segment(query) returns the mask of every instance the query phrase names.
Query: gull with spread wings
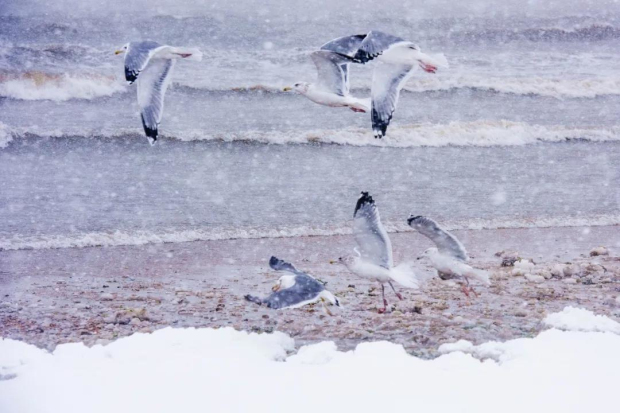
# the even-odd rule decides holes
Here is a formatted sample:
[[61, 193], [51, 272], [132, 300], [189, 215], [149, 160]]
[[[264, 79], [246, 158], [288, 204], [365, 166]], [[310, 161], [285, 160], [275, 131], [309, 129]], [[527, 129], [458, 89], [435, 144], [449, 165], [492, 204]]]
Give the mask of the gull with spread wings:
[[116, 54], [125, 54], [125, 77], [128, 83], [132, 85], [137, 79], [137, 94], [143, 127], [146, 135], [152, 145], [156, 142], [158, 134], [158, 127], [162, 119], [164, 104], [164, 96], [169, 85], [173, 68], [177, 59], [184, 59], [198, 61], [202, 60], [202, 53], [196, 49], [185, 48], [162, 45], [153, 41], [128, 42], [121, 50], [116, 50]]
[[315, 83], [299, 82], [292, 87], [284, 87], [284, 91], [294, 90], [316, 103], [332, 107], [347, 107], [356, 112], [366, 112], [370, 110], [370, 99], [359, 99], [349, 94], [349, 65], [351, 61], [351, 55], [357, 51], [366, 35], [354, 35], [335, 39], [321, 46], [320, 50], [314, 52], [310, 55], [317, 69], [317, 79]]
[[427, 249], [422, 256], [429, 259], [432, 265], [439, 273], [440, 278], [445, 279], [455, 278], [463, 280], [462, 291], [468, 296], [471, 291], [477, 295], [470, 283], [470, 278], [481, 282], [487, 286], [490, 285], [489, 274], [485, 271], [474, 268], [466, 263], [469, 259], [465, 248], [455, 236], [444, 229], [435, 221], [427, 217], [411, 215], [407, 221], [408, 225], [415, 229], [435, 243], [436, 247]]
[[379, 309], [379, 313], [385, 313], [388, 303], [385, 297], [385, 283], [389, 284], [398, 298], [402, 300], [402, 295], [395, 290], [392, 281], [409, 288], [419, 288], [419, 280], [408, 264], [402, 264], [395, 267], [393, 262], [391, 241], [381, 222], [378, 209], [372, 197], [367, 192], [363, 192], [358, 200], [354, 212], [354, 236], [360, 250], [354, 249], [357, 254], [339, 258], [337, 262], [343, 264], [353, 273], [363, 278], [379, 282], [382, 290], [383, 308]]

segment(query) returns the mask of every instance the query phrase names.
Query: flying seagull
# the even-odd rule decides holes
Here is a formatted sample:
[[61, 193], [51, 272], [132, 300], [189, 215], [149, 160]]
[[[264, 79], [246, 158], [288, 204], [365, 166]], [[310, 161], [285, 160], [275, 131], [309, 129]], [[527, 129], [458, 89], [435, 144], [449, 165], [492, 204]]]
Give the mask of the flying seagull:
[[356, 52], [366, 35], [354, 35], [335, 39], [321, 46], [320, 50], [314, 52], [310, 55], [317, 69], [317, 79], [316, 83], [298, 82], [292, 87], [284, 87], [284, 91], [294, 90], [316, 103], [332, 107], [347, 107], [356, 112], [368, 112], [370, 108], [370, 99], [359, 99], [349, 94], [349, 65], [351, 61], [350, 55]]
[[326, 290], [324, 285], [313, 277], [303, 272], [298, 270], [291, 264], [272, 256], [269, 263], [270, 267], [277, 271], [284, 271], [292, 274], [281, 276], [276, 284], [272, 289], [273, 293], [263, 299], [248, 294], [244, 298], [259, 305], [265, 305], [271, 309], [297, 308], [320, 301], [323, 305], [326, 311], [331, 315], [325, 304], [327, 302], [333, 305], [340, 307], [340, 302], [332, 293]]
[[372, 197], [367, 192], [363, 192], [357, 202], [354, 213], [354, 237], [361, 251], [354, 249], [358, 256], [347, 256], [339, 258], [338, 262], [343, 264], [352, 272], [360, 277], [379, 282], [382, 290], [383, 308], [379, 309], [379, 313], [385, 313], [388, 303], [385, 297], [385, 283], [389, 284], [398, 298], [402, 300], [402, 295], [396, 291], [392, 283], [394, 281], [408, 288], [419, 288], [419, 280], [408, 265], [401, 265], [394, 267], [391, 242], [387, 233], [380, 220], [378, 209]]
[[470, 285], [469, 280], [474, 279], [479, 281], [486, 285], [490, 285], [489, 274], [483, 270], [475, 269], [466, 263], [469, 259], [466, 250], [459, 240], [452, 234], [443, 229], [438, 223], [427, 217], [411, 215], [407, 221], [409, 226], [415, 229], [435, 243], [436, 248], [430, 248], [425, 251], [423, 256], [428, 258], [433, 266], [439, 273], [441, 279], [457, 278], [466, 281], [462, 286], [462, 290], [468, 297], [470, 292], [476, 293]]
[[158, 134], [158, 126], [162, 119], [164, 104], [164, 96], [170, 82], [172, 72], [176, 59], [184, 59], [198, 61], [202, 60], [202, 53], [196, 49], [185, 48], [162, 45], [153, 41], [128, 42], [121, 50], [117, 50], [115, 54], [125, 53], [125, 77], [129, 85], [138, 80], [137, 93], [143, 127], [146, 135], [152, 145], [156, 142]]
[[422, 53], [420, 47], [413, 43], [396, 36], [377, 31], [371, 31], [364, 37], [354, 55], [352, 55], [350, 61], [363, 64], [373, 60], [377, 61], [373, 74], [371, 90], [371, 115], [372, 127], [375, 138], [381, 138], [386, 135], [387, 128], [397, 107], [400, 91], [411, 76], [415, 68], [419, 66], [428, 73], [435, 73], [440, 66], [448, 67], [445, 59], [438, 59]]

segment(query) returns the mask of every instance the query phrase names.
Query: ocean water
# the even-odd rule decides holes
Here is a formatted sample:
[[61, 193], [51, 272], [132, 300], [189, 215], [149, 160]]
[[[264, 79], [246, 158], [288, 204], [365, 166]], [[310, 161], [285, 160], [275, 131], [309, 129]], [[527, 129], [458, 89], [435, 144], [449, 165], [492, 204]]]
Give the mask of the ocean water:
[[[0, 9], [0, 217], [0, 249], [59, 248], [248, 237], [270, 237], [348, 233], [355, 200], [361, 190], [371, 190], [391, 231], [407, 230], [404, 221], [410, 212], [433, 216], [452, 228], [481, 228], [620, 224], [620, 123], [618, 119], [620, 104], [620, 7], [611, 1], [550, 3], [477, 1], [465, 7], [446, 2], [416, 2], [388, 1], [367, 6], [351, 1], [322, 2], [241, 0], [232, 5], [186, 1], [86, 2], [7, 1]], [[368, 115], [319, 106], [298, 95], [282, 92], [282, 87], [316, 76], [308, 53], [331, 38], [375, 29], [383, 30], [417, 42], [428, 54], [444, 53], [451, 67], [432, 76], [419, 70], [407, 84], [386, 139], [373, 140]], [[142, 133], [134, 87], [124, 83], [122, 58], [112, 53], [128, 40], [151, 39], [167, 44], [200, 47], [205, 56], [202, 62], [179, 62], [175, 69], [157, 145], [151, 148]], [[367, 97], [373, 68], [369, 65], [352, 68], [353, 94]]]

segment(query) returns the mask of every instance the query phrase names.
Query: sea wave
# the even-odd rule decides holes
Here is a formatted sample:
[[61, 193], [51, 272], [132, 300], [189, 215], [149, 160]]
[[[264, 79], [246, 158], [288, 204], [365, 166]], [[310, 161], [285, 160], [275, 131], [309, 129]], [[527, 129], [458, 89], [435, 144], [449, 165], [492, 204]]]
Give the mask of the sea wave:
[[126, 90], [126, 86], [117, 77], [93, 74], [70, 75], [66, 74], [53, 74], [33, 71], [17, 75], [9, 74], [0, 74], [0, 97], [5, 97], [22, 100], [42, 100], [65, 101], [72, 99], [91, 99], [108, 96]]
[[[153, 244], [243, 239], [286, 238], [303, 237], [348, 235], [352, 234], [352, 227], [348, 224], [344, 223], [337, 225], [306, 225], [275, 228], [258, 227], [250, 228], [201, 228], [188, 230], [134, 231], [126, 231], [94, 232], [65, 235], [13, 236], [0, 239], [0, 250], [53, 249], [94, 247], [105, 246], [135, 246]], [[610, 215], [525, 218], [472, 219], [443, 222], [442, 225], [449, 230], [480, 230], [534, 228], [612, 226], [620, 225], [620, 214]], [[384, 225], [389, 233], [414, 232], [405, 222], [386, 221]]]
[[[370, 128], [362, 128], [352, 127], [335, 130], [322, 130], [300, 131], [293, 130], [273, 131], [250, 131], [211, 133], [201, 130], [184, 131], [173, 135], [161, 133], [162, 142], [166, 139], [191, 141], [241, 142], [271, 144], [326, 144], [404, 148], [415, 147], [470, 146], [478, 147], [527, 145], [544, 142], [564, 142], [578, 140], [595, 142], [620, 141], [620, 125], [607, 128], [585, 128], [561, 126], [546, 126], [501, 120], [495, 121], [481, 120], [466, 122], [453, 121], [447, 124], [415, 124], [390, 127], [388, 136], [382, 139], [375, 139]], [[39, 127], [17, 128], [11, 129], [5, 126], [0, 131], [0, 147], [7, 146], [12, 139], [50, 138], [82, 138], [117, 139], [132, 136], [141, 136], [137, 129], [117, 129], [109, 132], [99, 129], [77, 131], [45, 130]]]

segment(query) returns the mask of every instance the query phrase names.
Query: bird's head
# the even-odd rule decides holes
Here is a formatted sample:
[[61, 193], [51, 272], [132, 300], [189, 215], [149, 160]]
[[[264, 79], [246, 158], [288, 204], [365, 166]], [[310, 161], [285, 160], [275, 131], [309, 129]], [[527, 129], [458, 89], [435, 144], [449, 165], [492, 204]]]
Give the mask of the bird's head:
[[290, 275], [292, 276], [282, 276], [278, 281], [272, 288], [272, 291], [276, 292], [282, 289], [286, 289], [292, 287], [295, 283], [295, 276]]
[[297, 82], [292, 86], [283, 88], [283, 92], [294, 91], [303, 94], [307, 93], [310, 85], [306, 82]]
[[117, 55], [121, 54], [126, 53], [129, 47], [129, 43], [127, 43], [121, 48], [115, 51], [115, 55]]
[[330, 261], [330, 264], [342, 264], [348, 267], [349, 267], [354, 264], [358, 257], [350, 255], [346, 256], [340, 257], [336, 260], [334, 260]]
[[424, 252], [419, 258], [418, 256], [418, 260], [431, 257], [437, 254], [438, 254], [438, 249], [434, 247], [433, 248], [429, 248], [426, 250]]
[[443, 54], [431, 56], [421, 52], [419, 46], [415, 45], [411, 45], [410, 48], [412, 52], [414, 61], [415, 59], [421, 68], [428, 73], [435, 73], [440, 68], [448, 68], [449, 66], [447, 60]]

